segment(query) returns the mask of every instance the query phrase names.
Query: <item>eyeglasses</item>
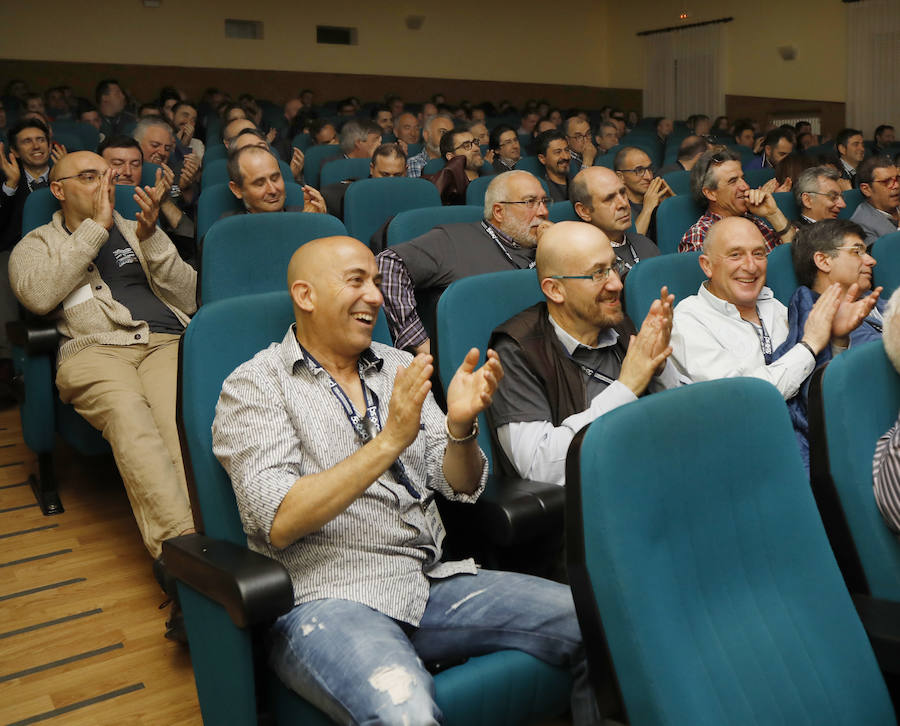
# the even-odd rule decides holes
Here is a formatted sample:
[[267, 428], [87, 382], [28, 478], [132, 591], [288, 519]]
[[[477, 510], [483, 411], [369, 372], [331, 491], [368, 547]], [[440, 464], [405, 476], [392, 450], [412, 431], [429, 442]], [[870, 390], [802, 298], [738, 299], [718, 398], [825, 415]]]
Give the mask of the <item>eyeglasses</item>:
[[551, 275], [550, 278], [555, 279], [584, 279], [591, 280], [596, 283], [605, 283], [611, 272], [615, 272], [617, 276], [621, 279], [629, 267], [621, 260], [617, 259], [611, 266], [599, 269], [590, 274], [584, 275]]
[[856, 256], [861, 258], [869, 253], [866, 246], [862, 244], [859, 245], [853, 245], [841, 246], [834, 249], [839, 250], [845, 250]]
[[76, 179], [85, 184], [92, 184], [98, 180], [102, 176], [104, 172], [96, 170], [85, 170], [77, 174], [57, 179], [56, 181], [59, 182], [72, 179]]
[[530, 210], [542, 205], [548, 209], [554, 201], [550, 198], [545, 196], [540, 198], [534, 197], [530, 197], [523, 200], [515, 201], [500, 201], [501, 204], [509, 204], [524, 205], [526, 209]]
[[590, 133], [577, 133], [572, 135], [567, 135], [567, 138], [577, 141], [585, 140], [590, 138]]
[[474, 139], [463, 142], [454, 148], [453, 150], [463, 149], [465, 151], [469, 151], [479, 146], [479, 144], [477, 140]]
[[885, 179], [873, 179], [873, 182], [883, 184], [887, 187], [891, 187], [900, 184], [900, 176], [895, 176]]
[[842, 197], [841, 192], [833, 191], [825, 193], [816, 191], [810, 191], [804, 193], [823, 196], [827, 197], [830, 203], [835, 203], [838, 199]]
[[520, 143], [519, 142], [518, 138], [511, 138], [504, 141], [501, 141], [499, 144], [500, 147], [506, 146], [510, 144], [516, 143]]
[[633, 173], [638, 176], [643, 176], [649, 173], [652, 177], [655, 171], [654, 166], [639, 166], [629, 169], [622, 169], [618, 171], [625, 172], [629, 172]]

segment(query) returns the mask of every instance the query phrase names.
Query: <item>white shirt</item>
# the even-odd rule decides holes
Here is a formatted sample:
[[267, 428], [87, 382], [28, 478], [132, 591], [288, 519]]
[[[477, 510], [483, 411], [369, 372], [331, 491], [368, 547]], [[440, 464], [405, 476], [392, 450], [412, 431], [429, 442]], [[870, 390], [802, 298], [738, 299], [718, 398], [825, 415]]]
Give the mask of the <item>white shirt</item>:
[[[553, 483], [561, 486], [565, 484], [565, 463], [569, 445], [577, 432], [604, 414], [624, 404], [637, 400], [636, 396], [627, 386], [616, 380], [592, 399], [587, 409], [564, 419], [557, 428], [549, 421], [514, 422], [497, 427], [497, 438], [507, 457], [522, 477], [530, 480]], [[650, 391], [679, 386], [677, 371], [668, 362], [662, 374], [651, 382]], [[549, 320], [566, 351], [571, 355], [581, 343], [559, 326], [551, 315]], [[616, 344], [618, 335], [613, 329], [601, 332], [596, 349]]]
[[[752, 323], [742, 319], [736, 306], [711, 294], [703, 282], [697, 294], [681, 301], [675, 308], [671, 341], [673, 349], [671, 359], [681, 374], [693, 382], [743, 376], [760, 378], [773, 384], [786, 400], [796, 395], [802, 383], [814, 370], [815, 358], [805, 346], [798, 344], [777, 360], [766, 365], [759, 337]], [[769, 288], [764, 286], [757, 301], [758, 314], [770, 336], [773, 350], [786, 340], [788, 333], [787, 308], [776, 299]]]

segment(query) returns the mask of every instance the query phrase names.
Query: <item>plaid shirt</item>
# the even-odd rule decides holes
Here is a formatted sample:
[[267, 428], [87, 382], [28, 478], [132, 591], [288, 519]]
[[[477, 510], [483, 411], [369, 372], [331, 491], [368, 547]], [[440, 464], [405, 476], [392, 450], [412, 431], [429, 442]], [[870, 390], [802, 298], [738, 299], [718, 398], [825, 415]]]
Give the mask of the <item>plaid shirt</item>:
[[[678, 246], [678, 252], [684, 252], [701, 251], [705, 237], [710, 227], [724, 217], [707, 211], [698, 221], [687, 230]], [[767, 251], [771, 252], [774, 247], [781, 245], [783, 240], [775, 234], [773, 229], [760, 219], [746, 212], [744, 216], [757, 226], [765, 239]]]
[[428, 160], [425, 148], [420, 153], [407, 159], [406, 176], [412, 178], [416, 178], [421, 177], [424, 168]]

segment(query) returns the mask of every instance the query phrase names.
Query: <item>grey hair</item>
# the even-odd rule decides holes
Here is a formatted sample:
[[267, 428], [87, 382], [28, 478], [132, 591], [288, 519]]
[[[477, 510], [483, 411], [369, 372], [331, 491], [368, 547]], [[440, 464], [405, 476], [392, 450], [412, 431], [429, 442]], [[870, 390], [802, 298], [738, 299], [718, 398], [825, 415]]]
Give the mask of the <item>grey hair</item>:
[[895, 368], [900, 372], [900, 287], [891, 296], [884, 312], [883, 337], [883, 342], [886, 354]]
[[819, 192], [819, 178], [824, 177], [836, 182], [840, 179], [840, 175], [834, 167], [824, 166], [817, 166], [806, 169], [798, 175], [797, 180], [794, 184], [792, 189], [797, 205], [800, 210], [805, 209], [802, 200], [802, 193]]
[[526, 175], [531, 178], [535, 178], [531, 173], [523, 170], [513, 170], [496, 175], [489, 184], [486, 191], [483, 212], [484, 220], [492, 220], [494, 204], [507, 200], [509, 183], [517, 175]]
[[133, 130], [132, 135], [138, 142], [142, 141], [145, 134], [151, 127], [160, 127], [165, 128], [174, 138], [174, 132], [172, 126], [164, 119], [157, 117], [145, 117], [138, 122]]
[[[711, 149], [700, 156], [690, 173], [691, 193], [695, 201], [702, 206], [708, 206], [708, 201], [703, 193], [703, 188], [716, 189], [718, 184], [718, 167], [725, 161], [741, 161], [741, 156], [736, 152], [726, 148], [721, 150]], [[712, 159], [717, 156], [723, 160], [717, 164], [712, 163]]]

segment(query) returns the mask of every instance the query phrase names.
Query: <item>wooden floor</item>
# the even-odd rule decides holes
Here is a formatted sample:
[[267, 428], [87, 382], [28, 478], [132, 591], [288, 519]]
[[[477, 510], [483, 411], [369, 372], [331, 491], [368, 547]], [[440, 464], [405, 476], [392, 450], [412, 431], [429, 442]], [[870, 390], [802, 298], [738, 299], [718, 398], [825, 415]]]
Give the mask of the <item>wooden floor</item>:
[[151, 559], [142, 544], [124, 490], [111, 458], [85, 459], [61, 448], [58, 474], [65, 513], [44, 518], [26, 482], [37, 462], [22, 440], [17, 408], [0, 411], [0, 726], [41, 723], [94, 726], [189, 726], [202, 724], [188, 649], [163, 637], [168, 609], [157, 609], [165, 598], [151, 574]]

